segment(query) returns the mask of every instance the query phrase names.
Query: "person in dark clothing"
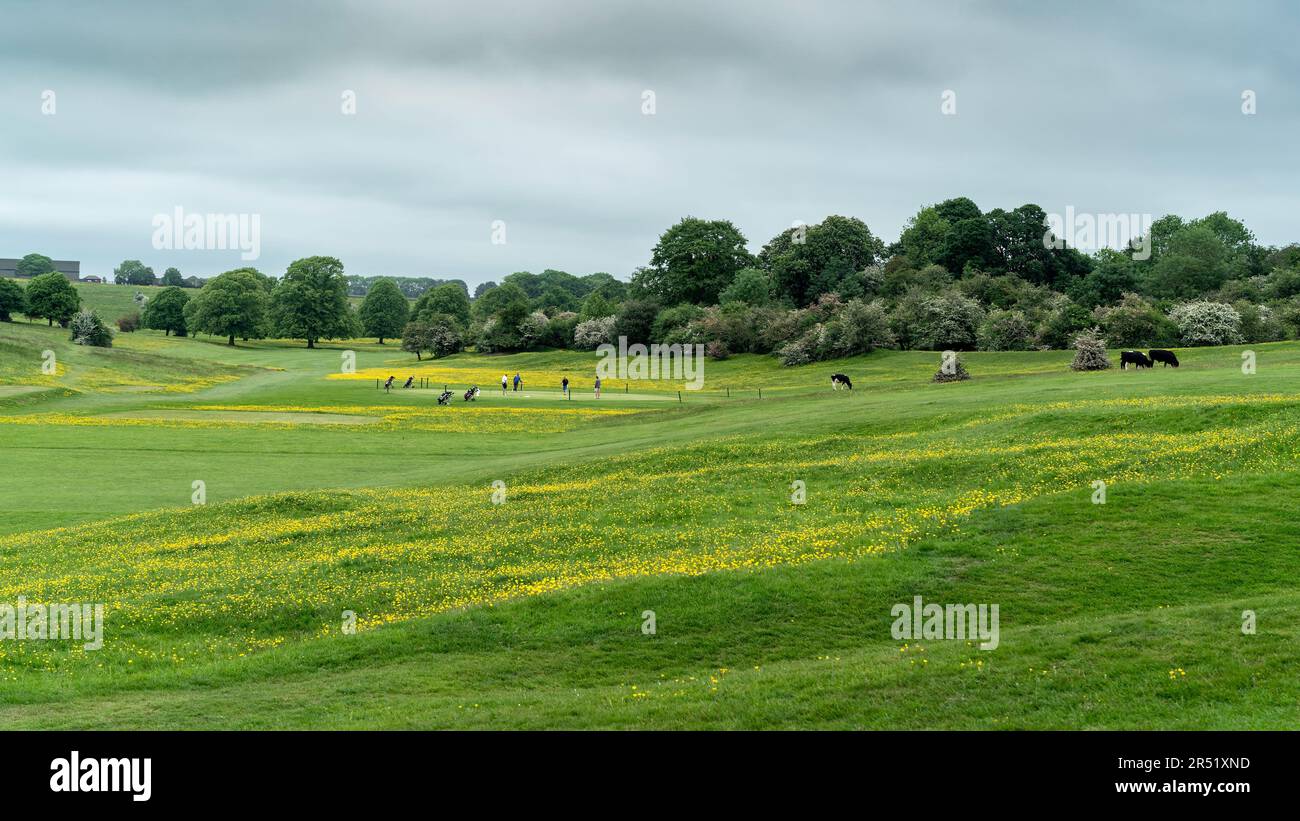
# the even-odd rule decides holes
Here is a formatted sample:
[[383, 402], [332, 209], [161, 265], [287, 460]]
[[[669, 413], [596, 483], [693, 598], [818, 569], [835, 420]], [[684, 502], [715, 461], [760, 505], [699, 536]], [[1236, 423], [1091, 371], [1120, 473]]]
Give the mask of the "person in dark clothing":
[[567, 397], [568, 393], [569, 385], [569, 381], [566, 375], [562, 380], [562, 395]]

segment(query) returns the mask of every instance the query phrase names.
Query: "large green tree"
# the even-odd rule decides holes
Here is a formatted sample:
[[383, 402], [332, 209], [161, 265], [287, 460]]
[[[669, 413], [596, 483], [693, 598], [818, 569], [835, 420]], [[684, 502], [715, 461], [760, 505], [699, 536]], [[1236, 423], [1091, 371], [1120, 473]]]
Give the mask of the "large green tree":
[[341, 261], [332, 257], [315, 256], [293, 261], [271, 295], [271, 311], [275, 332], [284, 338], [305, 339], [308, 348], [314, 348], [317, 340], [349, 337], [359, 332], [358, 322], [351, 311], [347, 296], [347, 282]]
[[962, 220], [971, 219], [977, 219], [983, 216], [980, 209], [972, 199], [963, 196], [949, 199], [934, 206], [939, 216], [950, 224], [954, 225]]
[[645, 292], [665, 304], [688, 302], [698, 304], [715, 304], [720, 293], [731, 284], [737, 272], [753, 263], [753, 258], [746, 248], [746, 237], [729, 221], [686, 217], [663, 233], [653, 250], [650, 265], [636, 274], [633, 282]]
[[264, 335], [267, 319], [268, 295], [258, 277], [249, 269], [237, 269], [222, 274], [208, 281], [184, 308], [187, 328], [192, 332], [202, 332], [226, 337], [229, 345], [234, 346], [236, 338], [257, 338]]
[[910, 219], [903, 231], [894, 251], [906, 257], [913, 267], [919, 269], [931, 264], [939, 264], [943, 254], [945, 240], [952, 227], [950, 223], [940, 215], [935, 207], [931, 206], [923, 209]]
[[850, 288], [856, 283], [845, 282], [849, 277], [876, 263], [885, 253], [884, 243], [872, 234], [867, 225], [857, 218], [833, 215], [813, 226], [787, 229], [767, 244], [759, 255], [759, 265], [769, 271], [778, 297], [784, 297], [801, 307], [811, 303], [822, 293]]
[[16, 265], [16, 276], [23, 278], [31, 278], [55, 271], [53, 261], [48, 257], [38, 253], [32, 253], [25, 255]]
[[1068, 292], [1072, 300], [1087, 309], [1116, 304], [1124, 294], [1137, 291], [1139, 282], [1139, 265], [1126, 253], [1115, 249], [1103, 248], [1096, 253], [1094, 269], [1086, 276], [1078, 279], [1070, 284]]
[[1219, 288], [1225, 280], [1228, 251], [1223, 242], [1211, 227], [1192, 223], [1184, 226], [1170, 237], [1166, 248], [1150, 271], [1147, 281], [1147, 291], [1154, 296], [1175, 299], [1184, 299], [1199, 296]]
[[427, 322], [434, 314], [444, 314], [454, 317], [463, 329], [468, 327], [471, 317], [471, 303], [465, 290], [456, 284], [448, 283], [430, 289], [419, 297], [412, 309], [412, 317]]
[[151, 286], [157, 283], [153, 269], [144, 265], [140, 260], [125, 260], [114, 269], [114, 280], [116, 284], [143, 285]]
[[372, 283], [359, 311], [359, 317], [366, 334], [376, 337], [380, 345], [384, 344], [384, 339], [398, 337], [407, 323], [410, 307], [407, 300], [396, 283], [390, 279], [378, 279]]
[[185, 281], [180, 271], [174, 267], [170, 267], [166, 269], [162, 278], [161, 284], [165, 286], [170, 286], [183, 287]]
[[969, 265], [978, 270], [988, 270], [994, 260], [993, 232], [989, 221], [982, 216], [960, 220], [952, 224], [951, 229], [945, 237], [938, 262], [954, 275], [962, 276]]
[[[1036, 204], [1026, 204], [1009, 211], [994, 209], [987, 216], [992, 234], [992, 246], [989, 265], [991, 271], [1005, 271], [1037, 285], [1045, 285], [1062, 290], [1092, 269], [1091, 261], [1077, 250], [1068, 246], [1057, 248], [1044, 240], [1051, 238], [1046, 212]], [[963, 271], [953, 271], [959, 276]]]
[[23, 288], [16, 282], [8, 278], [0, 280], [0, 321], [7, 322], [12, 321], [12, 313], [25, 313], [26, 307], [26, 302]]
[[81, 302], [79, 294], [71, 283], [60, 273], [53, 272], [38, 275], [26, 286], [27, 315], [36, 318], [46, 318], [50, 326], [57, 321], [62, 326], [66, 326], [79, 309]]
[[518, 285], [507, 283], [487, 291], [474, 302], [472, 308], [473, 318], [480, 322], [509, 310], [511, 318], [520, 319], [529, 312], [530, 304], [528, 296]]
[[166, 335], [187, 336], [187, 329], [185, 314], [185, 308], [191, 297], [180, 287], [173, 286], [166, 288], [147, 303], [141, 317], [144, 327], [164, 330]]

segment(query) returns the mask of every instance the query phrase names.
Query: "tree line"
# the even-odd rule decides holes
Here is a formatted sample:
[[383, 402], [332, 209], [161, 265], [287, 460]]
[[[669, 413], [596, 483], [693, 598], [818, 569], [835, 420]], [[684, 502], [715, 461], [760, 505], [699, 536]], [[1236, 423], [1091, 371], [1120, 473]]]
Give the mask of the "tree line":
[[661, 234], [647, 261], [625, 284], [604, 273], [578, 277], [559, 271], [513, 273], [500, 283], [485, 283], [466, 309], [417, 311], [403, 335], [406, 350], [441, 356], [470, 346], [487, 353], [545, 347], [590, 349], [625, 335], [630, 342], [705, 345], [710, 357], [742, 352], [775, 353], [788, 365], [867, 352], [878, 347], [941, 350], [1023, 350], [1068, 348], [1082, 331], [1094, 328], [1113, 346], [1167, 346], [1269, 341], [1300, 336], [1300, 245], [1262, 246], [1242, 223], [1221, 211], [1196, 220], [1170, 215], [1154, 221], [1137, 245], [1150, 248], [1149, 256], [1107, 248], [1086, 254], [1049, 235], [1047, 213], [1035, 204], [983, 212], [969, 197], [958, 197], [923, 208], [908, 221], [897, 241], [886, 245], [861, 219], [837, 215], [782, 231], [752, 255], [747, 239], [731, 221], [686, 217]]
[[[486, 353], [548, 348], [591, 349], [622, 336], [641, 343], [702, 344], [713, 358], [744, 352], [777, 354], [788, 365], [861, 353], [880, 347], [944, 350], [1026, 350], [1070, 347], [1079, 333], [1095, 327], [1111, 346], [1163, 346], [1268, 341], [1300, 336], [1300, 245], [1263, 246], [1242, 223], [1221, 212], [1193, 220], [1171, 215], [1155, 220], [1145, 238], [1149, 256], [1104, 248], [1088, 255], [1061, 242], [1044, 242], [1048, 215], [1035, 204], [983, 212], [970, 198], [958, 197], [923, 208], [909, 220], [896, 241], [886, 245], [861, 219], [836, 215], [780, 232], [753, 254], [746, 238], [731, 221], [686, 217], [663, 232], [643, 265], [626, 282], [603, 272], [580, 276], [553, 269], [517, 272], [477, 287], [471, 296], [463, 280], [432, 280], [412, 303], [411, 278], [348, 277], [335, 257], [310, 257], [293, 262], [279, 280], [245, 267], [214, 276], [193, 294], [169, 287], [145, 304], [139, 324], [173, 334], [206, 333], [234, 340], [276, 337], [316, 341], [368, 335], [383, 342], [400, 337], [404, 351], [437, 357], [470, 348]], [[80, 306], [75, 291], [60, 275], [44, 274], [23, 289], [0, 283], [0, 319], [18, 312], [66, 325]], [[360, 283], [367, 285], [364, 302], [354, 311], [347, 299]]]

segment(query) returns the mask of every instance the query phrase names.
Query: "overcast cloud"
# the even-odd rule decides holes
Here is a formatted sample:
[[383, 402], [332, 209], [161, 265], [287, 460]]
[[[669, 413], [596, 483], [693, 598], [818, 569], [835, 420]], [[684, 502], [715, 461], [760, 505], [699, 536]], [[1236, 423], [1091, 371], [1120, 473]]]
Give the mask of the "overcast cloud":
[[[660, 232], [684, 215], [732, 219], [757, 249], [796, 219], [811, 223], [833, 213], [858, 216], [888, 242], [922, 205], [965, 194], [986, 209], [1036, 202], [1047, 210], [1200, 215], [1222, 209], [1243, 220], [1267, 244], [1300, 240], [1297, 152], [1300, 112], [1297, 12], [1283, 3], [902, 3], [618, 2], [330, 3], [182, 2], [113, 4], [0, 0], [0, 106], [6, 114], [0, 133], [0, 257], [36, 252], [83, 262], [83, 274], [106, 274], [125, 257], [204, 276], [242, 265], [238, 251], [160, 251], [151, 247], [153, 215], [174, 210], [261, 215], [261, 270], [276, 276], [295, 257], [337, 255], [354, 274], [459, 277], [473, 284], [520, 270], [608, 271], [624, 279], [645, 262]], [[340, 113], [343, 90], [356, 92], [356, 115]], [[492, 221], [506, 222], [506, 245], [491, 244]], [[941, 94], [956, 92], [957, 115], [941, 114]], [[1243, 116], [1241, 94], [1256, 93], [1258, 114]], [[642, 91], [656, 94], [656, 114], [642, 115]], [[45, 90], [55, 91], [56, 114], [41, 112]]]

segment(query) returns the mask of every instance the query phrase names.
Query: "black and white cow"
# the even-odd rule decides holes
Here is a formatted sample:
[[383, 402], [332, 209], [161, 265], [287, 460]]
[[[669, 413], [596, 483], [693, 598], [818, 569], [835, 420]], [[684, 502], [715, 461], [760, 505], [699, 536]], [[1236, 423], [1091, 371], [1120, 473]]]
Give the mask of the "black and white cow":
[[1139, 368], [1149, 368], [1153, 367], [1153, 361], [1140, 351], [1121, 351], [1121, 369], [1124, 370], [1128, 364], [1132, 364]]
[[833, 389], [838, 390], [843, 386], [852, 391], [852, 384], [850, 379], [847, 375], [840, 373], [836, 373], [831, 376], [831, 378]]

